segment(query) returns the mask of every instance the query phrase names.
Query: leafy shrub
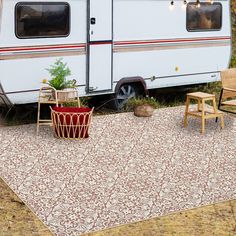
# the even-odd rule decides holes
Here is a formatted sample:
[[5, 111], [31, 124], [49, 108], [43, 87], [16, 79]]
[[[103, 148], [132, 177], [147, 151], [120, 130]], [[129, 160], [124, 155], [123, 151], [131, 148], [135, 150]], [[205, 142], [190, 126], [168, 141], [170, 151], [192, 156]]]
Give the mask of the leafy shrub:
[[151, 97], [142, 97], [138, 98], [132, 98], [128, 100], [125, 106], [125, 110], [130, 111], [134, 110], [135, 107], [141, 105], [149, 105], [156, 109], [157, 108], [159, 107], [159, 104], [155, 98]]
[[46, 83], [57, 90], [62, 90], [66, 88], [75, 88], [76, 86], [76, 80], [66, 80], [66, 77], [71, 75], [71, 72], [69, 68], [66, 63], [63, 63], [62, 58], [58, 59], [57, 59], [55, 63], [52, 66], [51, 64], [50, 68], [46, 70], [50, 73], [52, 79]]
[[236, 67], [236, 56], [234, 53], [231, 58], [231, 62], [230, 67]]

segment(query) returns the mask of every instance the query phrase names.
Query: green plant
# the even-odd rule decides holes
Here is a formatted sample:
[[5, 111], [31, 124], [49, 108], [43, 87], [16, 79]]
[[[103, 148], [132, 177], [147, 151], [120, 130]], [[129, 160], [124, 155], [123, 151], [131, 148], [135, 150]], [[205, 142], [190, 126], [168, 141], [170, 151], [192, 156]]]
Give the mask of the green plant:
[[126, 104], [125, 107], [126, 110], [128, 111], [135, 110], [133, 109], [137, 106], [144, 105], [149, 105], [156, 109], [157, 108], [159, 107], [159, 104], [155, 98], [151, 97], [146, 96], [148, 97], [133, 98], [129, 99]]
[[[89, 107], [89, 98], [87, 97], [82, 97], [84, 98], [80, 98], [80, 103], [81, 107]], [[75, 101], [70, 101], [72, 102], [67, 102], [63, 103], [63, 106], [66, 107], [77, 107], [78, 105], [79, 104]]]
[[46, 70], [50, 73], [52, 79], [46, 83], [57, 90], [61, 90], [67, 88], [75, 88], [76, 86], [76, 80], [66, 80], [66, 77], [71, 75], [71, 72], [69, 68], [66, 63], [63, 63], [62, 58], [58, 59], [57, 59], [54, 64], [50, 66], [50, 68]]
[[236, 65], [236, 56], [234, 53], [231, 58], [231, 62], [230, 67], [234, 67], [235, 69]]

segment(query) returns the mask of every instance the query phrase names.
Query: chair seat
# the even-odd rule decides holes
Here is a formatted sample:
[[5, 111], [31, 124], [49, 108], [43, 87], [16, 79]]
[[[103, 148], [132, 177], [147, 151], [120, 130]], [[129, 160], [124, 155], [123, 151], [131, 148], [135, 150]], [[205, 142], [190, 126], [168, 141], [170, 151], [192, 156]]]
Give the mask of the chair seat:
[[234, 100], [233, 100], [221, 102], [221, 105], [236, 106], [236, 99]]
[[[218, 106], [220, 110], [235, 114], [236, 112], [236, 110], [234, 109], [236, 105], [236, 98], [235, 100], [236, 94], [236, 68], [232, 68], [221, 71], [220, 76], [221, 74], [222, 87]], [[224, 105], [226, 108], [227, 106], [227, 110], [223, 110]]]

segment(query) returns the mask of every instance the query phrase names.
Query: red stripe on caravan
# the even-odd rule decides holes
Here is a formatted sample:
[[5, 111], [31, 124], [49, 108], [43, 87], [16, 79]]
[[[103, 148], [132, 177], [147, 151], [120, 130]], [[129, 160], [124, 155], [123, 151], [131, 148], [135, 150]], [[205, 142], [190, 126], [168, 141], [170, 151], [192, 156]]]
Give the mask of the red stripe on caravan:
[[[224, 36], [226, 37], [220, 37], [192, 38], [172, 39], [149, 40], [135, 41], [119, 41], [114, 43], [114, 45], [131, 45], [144, 44], [165, 43], [187, 42], [191, 42], [210, 41], [229, 40], [232, 38], [230, 37]], [[54, 45], [48, 46], [44, 45], [38, 46], [18, 47], [8, 47], [0, 48], [0, 52], [13, 52], [34, 51], [41, 51], [45, 50], [62, 49], [74, 49], [85, 48], [87, 44], [69, 44], [67, 45]], [[93, 45], [112, 44], [112, 41], [97, 41], [93, 42], [90, 42], [91, 45]]]
[[92, 42], [94, 41], [88, 43], [91, 45], [99, 45], [112, 44], [112, 41], [108, 40], [110, 41], [96, 41]]
[[46, 46], [39, 46], [25, 47], [21, 47], [5, 48], [0, 48], [0, 52], [6, 52], [23, 51], [27, 51], [44, 50], [61, 49], [70, 49], [83, 48], [87, 45], [85, 44], [81, 44], [77, 45], [62, 45]]
[[120, 41], [113, 43], [116, 45], [127, 45], [134, 44], [132, 45], [139, 44], [146, 44], [163, 43], [168, 43], [185, 42], [192, 42], [207, 41], [224, 40], [229, 40], [232, 38], [230, 37], [209, 37], [207, 38], [194, 38], [176, 39], [170, 39], [152, 40], [134, 41]]

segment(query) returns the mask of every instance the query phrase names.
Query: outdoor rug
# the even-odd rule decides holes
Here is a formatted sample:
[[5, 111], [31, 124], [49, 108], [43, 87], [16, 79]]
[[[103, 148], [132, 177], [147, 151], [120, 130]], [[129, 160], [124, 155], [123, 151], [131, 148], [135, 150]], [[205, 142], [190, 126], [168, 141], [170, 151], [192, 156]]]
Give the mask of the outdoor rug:
[[28, 125], [13, 127], [0, 128], [0, 175], [5, 181], [47, 226], [57, 235], [75, 235], [142, 220], [174, 212], [217, 202], [236, 198], [236, 118], [225, 114], [225, 129], [221, 130], [219, 124], [215, 123], [214, 119], [207, 121], [205, 134], [200, 134], [200, 119], [190, 118], [188, 128], [183, 128], [184, 107], [175, 107], [156, 110], [154, 116], [150, 118], [139, 118], [130, 113], [100, 116], [93, 117], [90, 138], [82, 141], [67, 141], [54, 138], [51, 129], [47, 127], [42, 127], [38, 136], [36, 136], [36, 125]]

